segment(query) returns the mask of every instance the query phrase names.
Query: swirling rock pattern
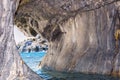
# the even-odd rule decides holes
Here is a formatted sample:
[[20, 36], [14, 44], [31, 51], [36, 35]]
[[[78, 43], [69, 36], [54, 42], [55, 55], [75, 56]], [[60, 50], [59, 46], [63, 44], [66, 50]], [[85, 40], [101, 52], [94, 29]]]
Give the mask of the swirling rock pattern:
[[120, 76], [120, 55], [119, 48], [116, 48], [116, 41], [114, 35], [115, 31], [119, 28], [120, 23], [119, 22], [119, 9], [120, 1], [118, 0], [34, 0], [30, 0], [30, 2], [29, 2], [24, 5], [20, 6], [16, 14], [15, 21], [16, 25], [27, 35], [35, 36], [39, 33], [46, 38], [49, 42], [49, 49], [47, 55], [46, 55], [41, 63], [41, 65], [44, 69], [57, 71], [70, 72], [76, 72], [93, 73], [106, 74], [111, 75], [115, 75]]

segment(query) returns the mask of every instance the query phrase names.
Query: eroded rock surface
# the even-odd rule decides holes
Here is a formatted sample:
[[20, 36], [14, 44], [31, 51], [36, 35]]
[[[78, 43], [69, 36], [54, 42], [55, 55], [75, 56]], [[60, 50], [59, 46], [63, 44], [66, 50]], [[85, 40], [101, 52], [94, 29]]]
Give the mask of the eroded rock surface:
[[13, 34], [13, 16], [19, 3], [19, 0], [0, 0], [0, 80], [42, 80], [42, 78], [33, 72], [23, 61], [18, 53], [18, 52], [15, 45]]
[[51, 70], [67, 72], [76, 72], [93, 73], [106, 74], [110, 74], [120, 76], [120, 55], [119, 48], [115, 46], [117, 45], [116, 42], [114, 34], [116, 30], [120, 28], [119, 17], [119, 6], [120, 1], [118, 0], [30, 0], [30, 2], [29, 2], [24, 5], [20, 6], [16, 14], [15, 21], [16, 25], [25, 33], [28, 35], [35, 36], [39, 33], [41, 33], [49, 42], [49, 49], [47, 54], [44, 58], [41, 64], [41, 65], [44, 69]]

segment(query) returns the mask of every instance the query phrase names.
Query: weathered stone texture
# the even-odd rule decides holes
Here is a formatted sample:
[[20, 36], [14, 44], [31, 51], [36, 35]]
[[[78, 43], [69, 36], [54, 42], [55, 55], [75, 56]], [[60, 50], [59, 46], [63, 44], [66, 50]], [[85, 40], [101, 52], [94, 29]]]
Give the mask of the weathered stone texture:
[[19, 55], [15, 45], [13, 33], [13, 16], [17, 7], [18, 3], [19, 5], [19, 0], [0, 0], [0, 80], [40, 80], [42, 79], [29, 68], [26, 65], [22, 60]]
[[111, 74], [120, 75], [120, 64], [119, 62], [120, 58], [119, 48], [116, 47], [116, 43], [114, 35], [115, 31], [119, 28], [119, 17], [119, 12], [118, 8], [119, 4], [119, 0], [34, 0], [36, 1], [31, 0], [31, 1], [26, 4], [26, 5], [19, 7], [19, 9], [16, 15], [15, 21], [19, 28], [28, 35], [30, 35], [34, 36], [34, 34], [30, 32], [29, 28], [33, 28], [35, 32], [40, 33], [49, 41], [49, 49], [47, 54], [44, 58], [41, 64], [41, 65], [44, 69], [60, 71], [71, 72], [77, 72], [92, 73], [107, 74]]

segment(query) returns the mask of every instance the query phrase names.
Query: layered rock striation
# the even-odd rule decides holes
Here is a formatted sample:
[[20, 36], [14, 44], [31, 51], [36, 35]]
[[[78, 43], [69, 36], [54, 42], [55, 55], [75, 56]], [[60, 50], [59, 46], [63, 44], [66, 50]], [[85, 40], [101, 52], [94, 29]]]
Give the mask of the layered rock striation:
[[120, 76], [120, 54], [119, 50], [120, 45], [116, 44], [120, 41], [116, 41], [114, 34], [116, 30], [120, 28], [119, 17], [120, 12], [119, 9], [120, 1], [118, 0], [30, 0], [29, 2], [20, 6], [17, 12], [16, 13], [15, 20], [15, 24], [27, 35], [35, 36], [39, 33], [49, 41], [49, 49], [47, 55], [46, 55], [41, 63], [41, 65], [44, 69], [56, 71], [67, 72], [76, 72], [93, 73], [106, 74], [111, 75], [115, 75]]

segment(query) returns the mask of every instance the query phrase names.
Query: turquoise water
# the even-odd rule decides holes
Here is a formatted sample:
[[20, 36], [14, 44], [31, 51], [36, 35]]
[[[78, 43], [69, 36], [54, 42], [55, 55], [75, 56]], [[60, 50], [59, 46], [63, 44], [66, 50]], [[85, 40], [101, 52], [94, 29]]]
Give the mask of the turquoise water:
[[21, 56], [24, 61], [31, 69], [42, 77], [46, 79], [50, 78], [50, 76], [48, 75], [43, 73], [42, 71], [38, 66], [40, 62], [46, 53], [45, 51], [40, 51], [42, 52], [29, 52], [31, 53], [26, 52], [20, 53]]
[[112, 76], [97, 75], [98, 74], [94, 75], [91, 74], [87, 75], [89, 74], [74, 73], [63, 73], [57, 72], [45, 71], [41, 70], [38, 66], [43, 57], [44, 55], [45, 57], [46, 52], [44, 51], [40, 51], [42, 52], [33, 52], [29, 53], [23, 52], [25, 53], [20, 53], [21, 56], [25, 63], [35, 72], [43, 78], [45, 79], [43, 80], [120, 80], [120, 78], [110, 77]]

